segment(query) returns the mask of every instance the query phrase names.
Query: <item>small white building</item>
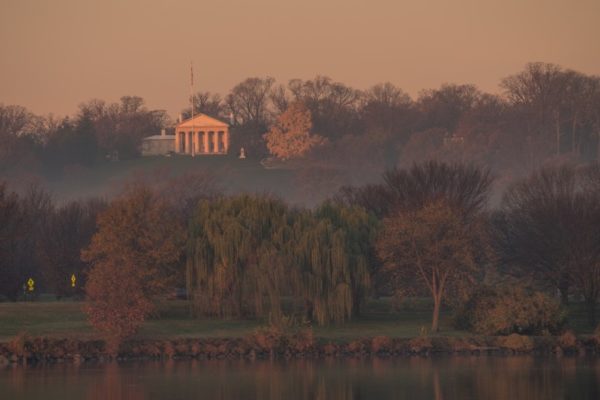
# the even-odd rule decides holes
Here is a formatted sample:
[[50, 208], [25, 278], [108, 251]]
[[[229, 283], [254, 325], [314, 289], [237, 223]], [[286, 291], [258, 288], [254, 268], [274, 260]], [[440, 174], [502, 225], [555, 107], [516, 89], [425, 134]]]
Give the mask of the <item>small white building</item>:
[[166, 130], [163, 129], [160, 135], [156, 135], [145, 137], [142, 141], [141, 153], [143, 157], [144, 156], [166, 155], [175, 151], [175, 135], [170, 135], [166, 134]]

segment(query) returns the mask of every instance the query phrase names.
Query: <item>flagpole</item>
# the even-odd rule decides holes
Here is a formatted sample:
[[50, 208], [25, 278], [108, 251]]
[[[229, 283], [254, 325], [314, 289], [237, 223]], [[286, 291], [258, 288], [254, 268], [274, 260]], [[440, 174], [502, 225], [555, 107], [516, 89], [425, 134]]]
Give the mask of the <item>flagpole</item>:
[[195, 142], [194, 109], [195, 102], [194, 101], [194, 94], [193, 65], [193, 61], [190, 61], [190, 90], [191, 112], [192, 126], [192, 130], [191, 151], [192, 157], [195, 157], [195, 150], [196, 146]]

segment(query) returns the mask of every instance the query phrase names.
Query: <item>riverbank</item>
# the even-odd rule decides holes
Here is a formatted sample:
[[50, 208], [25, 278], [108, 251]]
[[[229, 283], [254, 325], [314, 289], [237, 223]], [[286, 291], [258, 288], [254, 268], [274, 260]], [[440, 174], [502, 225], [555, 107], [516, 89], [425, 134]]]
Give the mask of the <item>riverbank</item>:
[[[199, 319], [191, 317], [187, 302], [179, 300], [158, 301], [158, 313], [145, 323], [134, 339], [123, 343], [116, 359], [243, 359], [266, 358], [383, 357], [402, 357], [414, 355], [455, 354], [537, 354], [600, 354], [600, 337], [594, 335], [594, 329], [586, 325], [584, 309], [578, 304], [570, 305], [567, 332], [561, 336], [546, 336], [532, 337], [515, 335], [491, 337], [478, 336], [453, 328], [451, 314], [445, 309], [441, 316], [441, 331], [433, 335], [427, 332], [431, 316], [431, 305], [428, 299], [412, 299], [401, 307], [394, 307], [389, 299], [369, 300], [360, 316], [347, 323], [322, 327], [283, 329], [266, 328], [268, 321], [256, 319]], [[83, 303], [72, 301], [38, 301], [18, 303], [0, 303], [0, 364], [104, 360], [109, 359], [104, 343], [88, 323], [82, 309]]]
[[515, 354], [600, 355], [600, 337], [594, 336], [578, 337], [569, 331], [560, 336], [531, 337], [514, 334], [508, 336], [486, 337], [473, 336], [464, 338], [454, 337], [436, 337], [392, 338], [380, 336], [343, 342], [335, 342], [314, 337], [310, 329], [288, 334], [268, 329], [262, 329], [246, 337], [238, 338], [210, 338], [163, 340], [130, 340], [123, 343], [116, 356], [108, 355], [103, 340], [56, 339], [50, 338], [31, 338], [21, 335], [7, 343], [0, 343], [0, 365], [44, 363], [122, 360], [218, 359], [241, 359], [306, 358], [315, 359], [332, 357], [336, 358], [397, 357], [444, 355], [510, 355]]

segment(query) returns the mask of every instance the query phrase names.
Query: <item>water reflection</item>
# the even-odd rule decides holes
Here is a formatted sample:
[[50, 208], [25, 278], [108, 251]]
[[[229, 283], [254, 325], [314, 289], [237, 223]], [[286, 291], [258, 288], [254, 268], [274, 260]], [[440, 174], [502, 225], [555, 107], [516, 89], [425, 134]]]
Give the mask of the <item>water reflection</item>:
[[524, 357], [467, 357], [340, 360], [276, 362], [258, 361], [185, 361], [96, 364], [11, 367], [0, 370], [0, 398], [15, 399], [135, 399], [283, 399], [287, 400], [314, 399], [356, 400], [363, 399], [565, 399], [600, 399], [600, 360], [591, 358], [536, 358]]

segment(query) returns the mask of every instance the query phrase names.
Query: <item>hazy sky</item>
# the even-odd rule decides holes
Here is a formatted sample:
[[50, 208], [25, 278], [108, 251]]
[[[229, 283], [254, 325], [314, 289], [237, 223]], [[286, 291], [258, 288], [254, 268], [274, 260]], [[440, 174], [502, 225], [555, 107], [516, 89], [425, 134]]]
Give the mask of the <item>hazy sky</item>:
[[519, 71], [529, 60], [550, 62], [591, 74], [600, 74], [600, 0], [389, 0], [293, 0], [173, 0], [169, 1], [143, 0], [0, 0], [0, 103], [24, 105], [35, 113], [73, 114], [80, 102], [95, 98], [116, 102], [121, 95], [140, 95], [150, 108], [165, 109], [173, 116], [186, 106], [189, 90], [189, 63], [194, 61], [196, 89], [225, 93], [234, 85], [249, 76], [272, 76], [282, 83], [293, 77], [307, 79], [321, 74], [361, 89], [389, 80], [415, 97], [420, 89], [436, 87], [445, 82], [472, 83], [487, 91], [497, 91], [500, 78]]

